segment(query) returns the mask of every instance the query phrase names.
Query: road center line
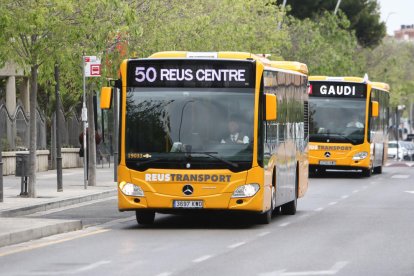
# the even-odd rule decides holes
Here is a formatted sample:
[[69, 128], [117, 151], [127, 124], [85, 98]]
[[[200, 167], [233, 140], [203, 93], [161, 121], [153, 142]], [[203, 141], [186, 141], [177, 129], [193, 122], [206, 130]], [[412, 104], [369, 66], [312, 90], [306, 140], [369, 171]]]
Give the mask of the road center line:
[[202, 262], [206, 260], [212, 258], [210, 257], [214, 257], [211, 255], [206, 255], [202, 256], [198, 258], [193, 260], [192, 262], [197, 263]]
[[287, 223], [283, 223], [278, 226], [283, 227], [290, 225], [289, 224], [291, 223], [289, 222], [285, 222]]
[[409, 175], [400, 175], [396, 174], [396, 175], [391, 176], [391, 178], [398, 179], [408, 179], [409, 177]]
[[172, 275], [172, 272], [164, 272], [157, 275], [158, 276], [167, 276]]
[[346, 199], [350, 196], [348, 195], [344, 195], [340, 198], [342, 199]]
[[358, 188], [357, 190], [353, 190], [352, 193], [358, 193], [359, 192]]
[[233, 249], [243, 245], [247, 243], [245, 242], [238, 242], [240, 243], [236, 243], [228, 246], [228, 248]]
[[337, 204], [337, 202], [335, 200], [334, 202], [329, 202], [331, 203], [327, 204], [331, 206]]
[[314, 210], [317, 212], [319, 212], [325, 209], [322, 207], [320, 207]]
[[267, 231], [266, 232], [262, 232], [256, 235], [259, 237], [262, 237], [267, 235], [271, 233], [272, 232]]

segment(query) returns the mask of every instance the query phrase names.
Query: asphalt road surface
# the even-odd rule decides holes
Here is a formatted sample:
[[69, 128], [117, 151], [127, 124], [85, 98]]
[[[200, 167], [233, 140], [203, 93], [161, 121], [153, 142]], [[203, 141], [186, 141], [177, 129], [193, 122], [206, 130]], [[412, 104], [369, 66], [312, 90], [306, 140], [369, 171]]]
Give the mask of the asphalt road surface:
[[329, 173], [322, 177], [310, 179], [310, 186], [307, 195], [298, 201], [298, 213], [293, 216], [276, 215], [270, 225], [256, 225], [242, 217], [222, 215], [178, 216], [157, 214], [155, 224], [149, 227], [137, 225], [133, 212], [119, 213], [114, 198], [51, 213], [36, 214], [50, 218], [80, 218], [87, 227], [83, 230], [51, 237], [18, 245], [0, 248], [0, 275], [186, 275], [256, 275], [260, 276], [353, 275], [414, 275], [414, 167], [386, 167], [381, 175], [374, 175], [369, 178], [362, 178], [353, 173]]

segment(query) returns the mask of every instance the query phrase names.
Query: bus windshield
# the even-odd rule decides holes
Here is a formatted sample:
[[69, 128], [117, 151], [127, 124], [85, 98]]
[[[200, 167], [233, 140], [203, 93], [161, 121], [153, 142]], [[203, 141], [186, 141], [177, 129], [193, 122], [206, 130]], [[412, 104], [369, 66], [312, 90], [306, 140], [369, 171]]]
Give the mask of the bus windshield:
[[[125, 138], [126, 163], [129, 168], [142, 171], [151, 168], [185, 168], [200, 169], [227, 168], [233, 171], [243, 170], [251, 166], [253, 153], [253, 126], [254, 88], [128, 88], [126, 98], [126, 125]], [[237, 133], [237, 139], [230, 140], [231, 132]]]
[[309, 101], [310, 103], [309, 113], [310, 139], [311, 142], [332, 142], [358, 144], [362, 144], [364, 140], [365, 126], [365, 99], [346, 99], [315, 97], [311, 97]]

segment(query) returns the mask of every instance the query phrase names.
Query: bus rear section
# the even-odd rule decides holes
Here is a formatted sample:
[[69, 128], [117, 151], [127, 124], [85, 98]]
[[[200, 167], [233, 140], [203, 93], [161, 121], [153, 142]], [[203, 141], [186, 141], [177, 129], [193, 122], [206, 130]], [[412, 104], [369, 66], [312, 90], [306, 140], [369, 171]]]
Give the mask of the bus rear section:
[[[311, 173], [323, 173], [327, 170], [358, 170], [365, 176], [370, 176], [373, 171], [381, 172], [384, 161], [384, 146], [386, 142], [386, 135], [383, 124], [387, 115], [387, 108], [388, 104], [375, 96], [378, 90], [376, 85], [366, 79], [353, 77], [327, 77], [311, 76], [309, 92], [309, 131], [310, 135], [309, 156], [309, 168]], [[381, 120], [381, 127], [378, 126], [377, 120]]]
[[[189, 52], [162, 52], [153, 55], [149, 58], [125, 60], [121, 65], [121, 77], [116, 88], [120, 93], [120, 158], [118, 166], [118, 206], [120, 211], [135, 211], [139, 224], [149, 224], [154, 222], [155, 213], [188, 213], [210, 211], [245, 212], [254, 214], [260, 222], [269, 223], [273, 211], [279, 206], [287, 213], [296, 211], [296, 200], [305, 194], [307, 186], [307, 143], [283, 136], [281, 140], [291, 146], [291, 151], [282, 153], [283, 164], [274, 164], [264, 167], [266, 122], [277, 122], [275, 115], [278, 104], [276, 95], [265, 96], [262, 85], [265, 68], [278, 72], [277, 67], [257, 56], [248, 53], [228, 52], [194, 54]], [[287, 69], [283, 70], [298, 75], [297, 82], [302, 89], [301, 96], [296, 97], [303, 104], [307, 78], [306, 74]], [[304, 116], [297, 116], [295, 124], [290, 124], [286, 118], [284, 124], [297, 125], [296, 131], [304, 140], [303, 129]], [[267, 171], [283, 165], [284, 172], [276, 182], [276, 175], [268, 177]], [[281, 102], [295, 97], [285, 97]], [[283, 146], [274, 144], [275, 149]], [[279, 64], [282, 68], [289, 64]], [[288, 159], [289, 169], [285, 167]], [[303, 109], [297, 108], [302, 113]]]

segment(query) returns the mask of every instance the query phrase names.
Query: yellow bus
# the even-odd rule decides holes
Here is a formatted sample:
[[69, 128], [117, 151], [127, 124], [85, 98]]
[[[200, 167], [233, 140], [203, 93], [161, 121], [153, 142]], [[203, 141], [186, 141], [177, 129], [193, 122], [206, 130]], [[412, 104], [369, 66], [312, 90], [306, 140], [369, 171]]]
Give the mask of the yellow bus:
[[307, 153], [308, 141], [305, 103], [308, 99], [307, 88], [307, 65], [296, 62], [274, 62], [253, 54], [241, 52], [174, 52], [158, 52], [148, 58], [124, 60], [120, 67], [120, 80], [116, 81], [117, 90], [106, 87], [101, 90], [101, 108], [109, 109], [113, 91], [120, 91], [120, 115], [118, 181], [118, 206], [120, 211], [135, 211], [138, 224], [152, 224], [156, 213], [177, 213], [211, 211], [241, 211], [252, 214], [261, 223], [269, 223], [276, 209], [285, 214], [296, 214], [297, 199], [306, 193], [308, 182], [308, 166]]
[[382, 173], [382, 168], [386, 161], [387, 154], [389, 111], [389, 84], [369, 81], [368, 78], [347, 77], [309, 76], [309, 91], [309, 168], [311, 173], [324, 173], [327, 169], [344, 170], [359, 170], [363, 176], [369, 177], [373, 173]]

